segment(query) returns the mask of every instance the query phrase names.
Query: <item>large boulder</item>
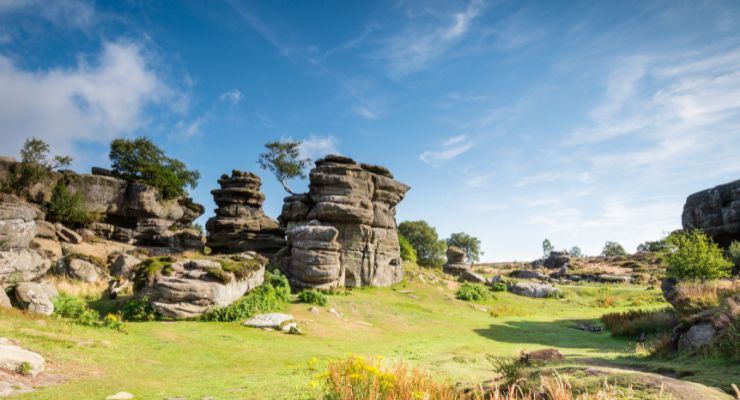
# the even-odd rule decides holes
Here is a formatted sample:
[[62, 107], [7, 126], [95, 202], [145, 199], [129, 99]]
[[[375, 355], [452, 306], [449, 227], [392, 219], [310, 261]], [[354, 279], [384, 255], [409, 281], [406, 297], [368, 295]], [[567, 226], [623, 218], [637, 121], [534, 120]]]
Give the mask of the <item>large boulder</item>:
[[136, 271], [134, 290], [137, 297], [149, 299], [154, 309], [163, 316], [169, 318], [190, 318], [199, 316], [215, 308], [228, 306], [249, 291], [263, 283], [266, 259], [254, 253], [242, 253], [237, 256], [221, 259], [222, 262], [206, 259], [199, 259], [174, 261], [167, 259], [153, 259], [145, 260]]
[[261, 208], [266, 196], [260, 192], [261, 180], [256, 174], [237, 170], [233, 170], [231, 176], [223, 174], [218, 181], [221, 189], [216, 189], [211, 192], [218, 207], [215, 211], [216, 215], [207, 221], [206, 226], [208, 231], [207, 244], [215, 253], [236, 253], [246, 251], [255, 251], [264, 255], [271, 256], [285, 246], [284, 229], [280, 227], [277, 221], [266, 216]]
[[0, 338], [0, 369], [17, 373], [21, 373], [35, 377], [44, 370], [45, 362], [44, 358], [39, 354], [21, 348], [17, 344], [6, 338]]
[[0, 194], [0, 250], [15, 248], [28, 248], [30, 241], [36, 236], [36, 224], [34, 220], [37, 216], [36, 209], [14, 196], [4, 194]]
[[465, 252], [461, 249], [455, 246], [449, 246], [446, 251], [447, 263], [443, 267], [443, 271], [450, 274], [459, 276], [470, 269], [470, 265], [466, 264], [466, 257]]
[[15, 287], [15, 297], [20, 308], [29, 312], [45, 315], [51, 315], [55, 309], [51, 300], [59, 294], [53, 285], [46, 283], [42, 283], [24, 282]]
[[728, 246], [733, 240], [740, 240], [740, 179], [731, 182], [698, 192], [688, 196], [683, 209], [682, 224], [684, 229], [700, 229], [707, 233], [718, 243], [723, 246]]
[[96, 282], [104, 276], [104, 272], [102, 266], [98, 265], [96, 260], [73, 255], [59, 260], [56, 267], [57, 273], [65, 276], [69, 278], [86, 282]]
[[132, 276], [135, 271], [135, 267], [141, 263], [140, 259], [134, 256], [125, 253], [121, 253], [123, 254], [112, 255], [111, 260], [109, 267], [109, 271], [112, 276], [117, 277], [128, 277]]
[[560, 293], [559, 289], [549, 285], [531, 282], [516, 282], [509, 285], [509, 291], [518, 295], [536, 298], [558, 297]]
[[[316, 166], [310, 173], [309, 193], [286, 197], [279, 220], [288, 230], [297, 225], [302, 225], [315, 220], [321, 225], [333, 227], [337, 230], [340, 262], [344, 277], [340, 279], [340, 285], [352, 287], [367, 286], [387, 286], [400, 281], [403, 277], [395, 217], [395, 208], [410, 188], [394, 179], [392, 174], [384, 167], [358, 163], [347, 157], [331, 155], [317, 161]], [[284, 256], [290, 258], [294, 252], [290, 242]], [[305, 249], [296, 249], [297, 257], [306, 257]], [[281, 265], [291, 265], [284, 261]]]
[[549, 255], [543, 262], [543, 267], [550, 269], [559, 269], [566, 265], [570, 262], [570, 257], [567, 252], [552, 251]]
[[682, 336], [681, 334], [678, 344], [679, 349], [692, 351], [697, 350], [711, 343], [716, 334], [716, 330], [711, 322], [702, 322], [691, 326]]
[[344, 276], [340, 258], [340, 246], [337, 240], [339, 233], [337, 229], [328, 225], [322, 225], [317, 221], [312, 221], [306, 224], [292, 226], [287, 232], [288, 242], [291, 247], [291, 257], [284, 259], [287, 263], [286, 270], [292, 285], [297, 288], [309, 288], [326, 289], [341, 286], [344, 280]]
[[21, 282], [25, 282], [37, 279], [45, 274], [51, 266], [51, 261], [40, 254], [36, 250], [23, 248], [14, 248], [7, 250], [0, 250], [0, 284], [16, 284]]

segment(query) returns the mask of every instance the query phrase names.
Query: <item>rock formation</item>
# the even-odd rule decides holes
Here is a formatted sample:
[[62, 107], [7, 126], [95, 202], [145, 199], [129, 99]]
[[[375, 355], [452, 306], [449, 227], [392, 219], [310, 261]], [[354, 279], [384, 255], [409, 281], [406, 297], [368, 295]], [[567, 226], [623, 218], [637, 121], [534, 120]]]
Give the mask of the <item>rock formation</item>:
[[466, 256], [463, 250], [455, 246], [449, 246], [446, 252], [447, 262], [444, 266], [443, 269], [444, 272], [454, 275], [460, 275], [469, 270], [470, 267], [465, 261]]
[[570, 263], [570, 257], [566, 251], [552, 251], [546, 259], [544, 260], [543, 265], [545, 268], [552, 269], [559, 269], [566, 265]]
[[207, 312], [216, 307], [225, 307], [242, 297], [245, 293], [262, 284], [267, 260], [255, 253], [249, 252], [222, 259], [199, 259], [174, 261], [168, 257], [149, 259], [141, 263], [136, 273], [134, 292], [138, 298], [147, 297], [156, 311], [161, 315], [168, 318], [192, 318]]
[[215, 211], [216, 215], [207, 221], [206, 226], [208, 231], [207, 244], [215, 253], [236, 253], [246, 251], [255, 251], [261, 254], [271, 256], [285, 246], [284, 231], [277, 222], [264, 214], [262, 207], [265, 197], [260, 191], [261, 181], [259, 177], [253, 173], [233, 170], [231, 176], [222, 175], [218, 182], [221, 189], [216, 189], [211, 192], [218, 207]]
[[29, 204], [14, 196], [4, 194], [0, 196], [0, 287], [34, 280], [45, 274], [51, 266], [51, 261], [35, 250], [29, 247], [36, 234], [36, 225], [35, 221], [38, 211]]
[[[316, 166], [310, 173], [309, 193], [286, 197], [279, 220], [289, 233], [287, 248], [282, 251], [282, 267], [293, 283], [299, 286], [342, 286], [354, 287], [365, 286], [387, 286], [400, 281], [403, 276], [395, 217], [395, 207], [403, 198], [410, 187], [395, 180], [390, 171], [383, 167], [358, 163], [347, 157], [331, 155], [317, 161]], [[332, 229], [318, 229], [319, 225], [336, 229], [339, 255], [339, 271], [336, 270]], [[298, 226], [312, 222], [313, 227], [304, 231], [296, 230]], [[322, 277], [320, 282], [307, 282], [318, 277]]]
[[[61, 172], [52, 171], [45, 180], [25, 189], [30, 199], [39, 204], [47, 204], [51, 198], [54, 187], [63, 178], [71, 192], [80, 194], [87, 210], [101, 216], [101, 221], [92, 224], [92, 228], [100, 237], [128, 243], [188, 249], [203, 249], [203, 243], [198, 233], [188, 228], [195, 219], [204, 213], [204, 208], [187, 197], [166, 200], [162, 199], [159, 190], [147, 184], [129, 181], [116, 177], [109, 171], [99, 168], [93, 168], [93, 174], [78, 174], [69, 171]], [[0, 162], [0, 182], [9, 182], [9, 178], [17, 166], [16, 162], [3, 158]]]
[[721, 185], [692, 194], [687, 199], [683, 209], [682, 224], [684, 229], [701, 229], [711, 236], [718, 243], [723, 246], [727, 246], [734, 240], [740, 241], [740, 179]]

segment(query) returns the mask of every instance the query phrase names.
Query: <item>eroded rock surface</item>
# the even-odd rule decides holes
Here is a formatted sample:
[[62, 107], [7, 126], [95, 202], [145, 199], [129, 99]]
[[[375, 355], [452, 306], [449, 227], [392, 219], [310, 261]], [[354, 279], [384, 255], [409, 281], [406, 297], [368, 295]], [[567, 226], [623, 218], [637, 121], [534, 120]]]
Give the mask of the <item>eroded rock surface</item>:
[[206, 226], [208, 233], [207, 244], [215, 253], [236, 253], [246, 251], [255, 251], [261, 254], [271, 256], [285, 246], [284, 230], [280, 227], [277, 221], [266, 216], [261, 208], [266, 196], [260, 192], [261, 182], [259, 177], [253, 173], [233, 170], [231, 176], [223, 174], [218, 181], [221, 189], [216, 189], [211, 192], [218, 207], [215, 211], [216, 215], [207, 221]]
[[549, 285], [531, 282], [517, 282], [509, 285], [509, 289], [512, 293], [523, 296], [538, 298], [557, 297], [560, 293], [559, 289]]
[[38, 354], [22, 348], [12, 341], [5, 338], [0, 338], [0, 368], [5, 370], [35, 377], [44, 370], [45, 362], [44, 358]]
[[344, 281], [344, 277], [340, 254], [340, 246], [337, 240], [340, 231], [330, 225], [322, 225], [316, 220], [305, 224], [292, 226], [288, 231], [288, 241], [291, 245], [291, 257], [286, 259], [287, 265], [286, 269], [292, 286], [299, 288], [308, 288], [327, 289], [342, 286]]
[[465, 252], [461, 249], [455, 246], [449, 246], [446, 251], [447, 263], [444, 265], [443, 270], [446, 273], [459, 276], [470, 269], [470, 265], [466, 264], [466, 257]]
[[231, 265], [237, 262], [245, 268], [234, 268], [232, 272], [217, 260], [206, 259], [182, 260], [173, 262], [167, 259], [158, 261], [160, 268], [153, 268], [149, 260], [142, 262], [136, 273], [135, 293], [139, 298], [147, 297], [156, 311], [167, 318], [190, 318], [198, 316], [214, 308], [227, 306], [240, 298], [249, 291], [263, 283], [266, 259], [254, 253], [240, 253], [237, 259], [224, 259], [223, 262]]
[[740, 179], [689, 195], [683, 208], [682, 223], [684, 229], [701, 229], [713, 237], [715, 241], [724, 246], [728, 245], [734, 240], [740, 240]]
[[15, 297], [20, 308], [29, 312], [45, 315], [51, 315], [55, 309], [51, 300], [59, 294], [53, 285], [46, 283], [42, 283], [24, 282], [15, 287]]
[[[332, 227], [337, 229], [341, 270], [339, 274], [340, 285], [352, 287], [367, 286], [387, 286], [400, 281], [403, 276], [395, 219], [395, 207], [403, 198], [410, 187], [394, 179], [392, 174], [384, 167], [358, 163], [347, 157], [331, 155], [317, 161], [316, 166], [310, 173], [309, 193], [286, 197], [279, 221], [289, 230], [297, 225], [302, 225], [314, 220], [320, 225]], [[291, 259], [293, 247], [289, 236], [288, 248], [283, 256]], [[305, 256], [305, 248], [296, 247], [299, 258]], [[283, 267], [291, 266], [290, 261], [282, 262]], [[289, 278], [295, 279], [289, 270]], [[328, 259], [320, 262], [329, 264]], [[322, 252], [322, 256], [330, 256]]]

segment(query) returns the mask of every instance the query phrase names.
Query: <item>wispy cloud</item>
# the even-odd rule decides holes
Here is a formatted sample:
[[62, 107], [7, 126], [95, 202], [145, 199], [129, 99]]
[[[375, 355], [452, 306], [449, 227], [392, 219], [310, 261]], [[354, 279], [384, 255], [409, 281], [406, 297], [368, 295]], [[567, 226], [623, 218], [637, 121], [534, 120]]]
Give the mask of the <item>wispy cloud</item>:
[[300, 148], [301, 157], [306, 158], [310, 158], [312, 161], [318, 159], [330, 154], [341, 154], [338, 149], [339, 142], [335, 136], [331, 135], [322, 136], [316, 135], [310, 135], [308, 139], [303, 139]]
[[235, 89], [222, 93], [219, 97], [220, 102], [229, 103], [232, 105], [237, 105], [243, 98], [243, 94], [238, 89]]
[[424, 151], [423, 153], [419, 155], [419, 159], [424, 162], [433, 166], [438, 166], [447, 162], [459, 156], [472, 148], [473, 142], [464, 135], [458, 135], [449, 138], [440, 144], [437, 149]]
[[41, 18], [60, 26], [68, 26], [74, 28], [87, 28], [95, 23], [95, 8], [92, 2], [73, 0], [57, 0], [53, 1], [37, 0], [0, 0], [0, 17], [10, 15], [14, 17], [21, 16], [29, 16], [37, 18]]

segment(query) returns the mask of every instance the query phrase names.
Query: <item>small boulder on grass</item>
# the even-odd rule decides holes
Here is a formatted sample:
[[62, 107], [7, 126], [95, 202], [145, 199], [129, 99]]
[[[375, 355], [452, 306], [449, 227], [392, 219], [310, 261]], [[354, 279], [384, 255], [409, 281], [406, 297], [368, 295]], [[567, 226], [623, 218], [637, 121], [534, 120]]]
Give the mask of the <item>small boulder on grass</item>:
[[530, 364], [534, 362], [554, 362], [562, 360], [563, 356], [557, 349], [551, 348], [544, 349], [530, 352], [522, 351], [520, 357], [520, 362], [527, 364]]
[[267, 314], [262, 314], [255, 316], [248, 320], [242, 323], [242, 325], [250, 327], [258, 328], [281, 329], [285, 324], [289, 323], [293, 320], [293, 316], [289, 314], [275, 313], [269, 313]]
[[0, 338], [0, 368], [17, 373], [21, 375], [34, 377], [44, 370], [45, 360], [41, 355], [24, 349], [18, 346], [7, 338]]

